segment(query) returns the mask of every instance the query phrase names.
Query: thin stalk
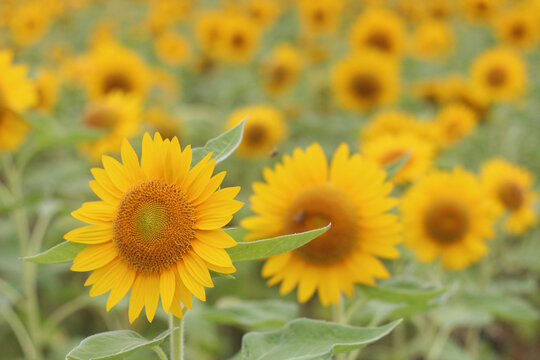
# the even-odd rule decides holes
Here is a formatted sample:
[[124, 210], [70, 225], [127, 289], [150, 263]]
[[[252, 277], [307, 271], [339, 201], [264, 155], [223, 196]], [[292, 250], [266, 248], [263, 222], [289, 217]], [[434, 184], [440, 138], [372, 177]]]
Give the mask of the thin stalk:
[[7, 306], [0, 306], [0, 313], [5, 319], [11, 328], [17, 339], [21, 347], [26, 359], [30, 360], [34, 360], [39, 359], [38, 353], [36, 349], [35, 345], [29, 335], [25, 327], [17, 315], [12, 309]]
[[178, 318], [171, 314], [169, 316], [169, 324], [170, 328], [177, 327], [179, 328], [171, 333], [170, 338], [170, 360], [184, 360], [184, 325], [183, 318]]
[[[342, 324], [346, 324], [345, 308], [343, 295], [342, 297], [341, 295], [338, 304], [332, 306], [332, 319], [335, 323]], [[346, 354], [339, 354], [335, 356], [337, 360], [345, 360], [345, 358]]]
[[43, 327], [43, 333], [48, 334], [54, 330], [62, 321], [74, 313], [83, 308], [87, 306], [92, 300], [85, 294], [84, 294], [64, 304], [55, 310], [48, 318], [46, 322]]
[[158, 346], [153, 346], [152, 349], [158, 356], [160, 360], [168, 360], [167, 356], [166, 355], [162, 349]]

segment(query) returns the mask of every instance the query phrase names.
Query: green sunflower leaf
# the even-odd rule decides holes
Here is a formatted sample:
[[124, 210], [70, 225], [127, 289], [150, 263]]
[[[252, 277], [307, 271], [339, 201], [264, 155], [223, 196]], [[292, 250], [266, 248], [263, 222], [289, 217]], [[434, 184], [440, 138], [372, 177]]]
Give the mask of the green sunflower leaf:
[[380, 282], [376, 286], [362, 285], [357, 285], [366, 298], [380, 300], [385, 302], [394, 303], [423, 304], [446, 293], [450, 289], [447, 287], [431, 284], [425, 284], [413, 278], [401, 277], [403, 278], [394, 278], [386, 281]]
[[283, 360], [294, 359], [298, 360], [325, 359], [331, 359], [333, 355], [361, 348], [380, 339], [391, 332], [402, 320], [398, 320], [383, 326], [371, 328], [356, 327], [318, 320], [301, 318], [291, 321], [280, 330], [267, 332], [249, 332], [243, 338], [241, 350], [238, 359], [251, 360], [265, 360], [278, 359]]
[[244, 126], [247, 120], [247, 117], [236, 126], [222, 134], [208, 141], [204, 147], [194, 148], [193, 151], [193, 156], [192, 163], [196, 164], [208, 154], [213, 152], [212, 158], [216, 159], [217, 163], [224, 160], [231, 155], [240, 144], [242, 140], [244, 130]]
[[398, 171], [404, 167], [410, 159], [411, 155], [411, 152], [407, 152], [402, 156], [389, 164], [385, 166], [385, 170], [387, 173], [387, 179], [392, 179], [396, 175]]
[[81, 244], [68, 241], [65, 241], [45, 251], [35, 255], [23, 257], [22, 259], [28, 261], [44, 264], [57, 264], [68, 263], [72, 261], [75, 257], [83, 248], [87, 246], [86, 244]]
[[66, 356], [66, 360], [104, 360], [123, 359], [128, 355], [140, 349], [145, 348], [153, 347], [158, 345], [178, 327], [168, 329], [160, 334], [152, 340], [148, 340], [136, 332], [128, 330], [122, 330], [105, 332], [93, 335], [81, 341], [79, 345], [70, 351]]
[[241, 242], [237, 245], [226, 250], [230, 256], [233, 262], [250, 260], [261, 259], [291, 251], [306, 244], [320, 235], [326, 232], [332, 226], [329, 224], [325, 227], [300, 233], [285, 235], [272, 238], [246, 242]]

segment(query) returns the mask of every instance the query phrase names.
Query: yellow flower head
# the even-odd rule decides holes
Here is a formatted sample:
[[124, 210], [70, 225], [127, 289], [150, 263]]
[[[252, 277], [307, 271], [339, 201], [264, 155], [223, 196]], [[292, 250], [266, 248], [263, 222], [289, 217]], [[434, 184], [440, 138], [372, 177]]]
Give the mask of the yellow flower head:
[[507, 45], [514, 46], [521, 49], [531, 49], [536, 45], [539, 39], [540, 27], [537, 16], [527, 8], [523, 7], [518, 7], [502, 13], [495, 19], [495, 27], [498, 39], [503, 43]]
[[24, 65], [13, 65], [13, 53], [8, 50], [0, 50], [0, 108], [7, 108], [16, 112], [21, 112], [35, 105], [37, 98], [34, 84], [27, 78], [27, 67]]
[[204, 12], [198, 16], [195, 26], [195, 35], [199, 48], [209, 56], [215, 56], [218, 49], [218, 45], [223, 35], [223, 23], [225, 20], [225, 15], [221, 12], [213, 11], [211, 12]]
[[352, 27], [350, 35], [350, 40], [352, 49], [357, 50], [370, 49], [386, 55], [394, 56], [399, 56], [403, 52], [406, 41], [406, 32], [405, 25], [400, 16], [389, 10], [382, 8], [375, 8], [367, 10], [360, 14]]
[[42, 70], [37, 77], [35, 82], [35, 86], [37, 94], [37, 102], [35, 106], [39, 109], [47, 112], [51, 112], [56, 104], [60, 82], [59, 76], [53, 72], [49, 70]]
[[417, 258], [423, 262], [432, 262], [440, 255], [444, 267], [449, 269], [456, 270], [462, 269], [477, 261], [489, 251], [484, 241], [494, 236], [493, 227], [495, 216], [493, 205], [487, 194], [474, 174], [458, 168], [450, 172], [438, 171], [432, 173], [416, 183], [407, 191], [400, 204], [403, 221], [406, 245], [415, 251]]
[[261, 157], [268, 156], [285, 138], [287, 131], [283, 115], [278, 109], [267, 105], [254, 105], [241, 108], [234, 111], [229, 117], [226, 124], [226, 129], [231, 129], [247, 117], [249, 117], [245, 125], [243, 138], [241, 143], [237, 150], [238, 155], [249, 157]]
[[337, 27], [339, 26], [341, 13], [343, 6], [343, 0], [298, 0], [298, 9], [303, 30], [308, 35], [330, 34], [336, 31]]
[[449, 104], [440, 110], [435, 119], [435, 124], [438, 129], [439, 139], [442, 143], [442, 144], [447, 146], [455, 143], [473, 132], [476, 128], [477, 120], [475, 113], [468, 107], [462, 104]]
[[250, 18], [260, 27], [266, 28], [273, 24], [276, 18], [280, 12], [280, 6], [276, 1], [272, 0], [250, 0], [247, 5], [247, 12]]
[[482, 167], [482, 179], [483, 183], [490, 195], [495, 201], [497, 205], [497, 211], [499, 215], [506, 213], [504, 220], [504, 227], [508, 232], [519, 235], [524, 233], [528, 229], [534, 226], [538, 223], [538, 218], [535, 207], [539, 195], [531, 189], [534, 181], [532, 175], [526, 170], [518, 166], [497, 158], [486, 162]]
[[258, 46], [260, 38], [260, 30], [257, 24], [251, 18], [246, 15], [238, 13], [229, 13], [222, 20], [221, 29], [218, 43], [217, 44], [217, 53], [220, 58], [228, 62], [237, 63], [244, 63], [251, 59]]
[[32, 45], [41, 39], [48, 30], [50, 22], [50, 14], [47, 7], [37, 1], [33, 2], [28, 2], [16, 8], [11, 15], [9, 25], [12, 36], [15, 42], [20, 45], [25, 46]]
[[502, 48], [497, 48], [487, 51], [479, 55], [473, 63], [471, 69], [471, 75], [472, 81], [494, 101], [506, 101], [514, 99], [522, 95], [526, 88], [527, 84], [527, 75], [525, 63], [521, 57], [516, 53], [508, 49]]
[[268, 62], [264, 64], [262, 69], [266, 90], [269, 94], [274, 95], [280, 94], [288, 90], [296, 83], [303, 65], [303, 59], [297, 50], [291, 44], [282, 44], [275, 48]]
[[439, 58], [451, 52], [454, 45], [454, 33], [451, 27], [445, 22], [432, 20], [421, 23], [416, 29], [413, 35], [412, 39], [413, 55], [421, 58], [430, 59]]
[[179, 0], [175, 1], [161, 0], [159, 1], [150, 1], [149, 3], [150, 7], [148, 12], [148, 16], [146, 20], [147, 26], [154, 35], [158, 35], [175, 24], [177, 22], [184, 20], [191, 10], [192, 5], [192, 1], [188, 0]]
[[344, 144], [339, 147], [329, 164], [320, 146], [314, 143], [304, 151], [298, 148], [291, 155], [284, 156], [283, 161], [273, 169], [265, 168], [264, 173], [265, 182], [253, 184], [254, 194], [250, 199], [255, 216], [244, 219], [241, 224], [251, 232], [246, 239], [255, 239], [310, 230], [333, 224], [327, 232], [296, 250], [269, 258], [263, 266], [262, 276], [269, 278], [268, 284], [273, 285], [281, 282], [280, 293], [287, 294], [298, 285], [298, 302], [307, 302], [317, 290], [322, 305], [337, 304], [342, 290], [349, 298], [354, 296], [354, 283], [374, 284], [374, 278], [389, 278], [389, 274], [378, 258], [395, 258], [400, 255], [395, 246], [400, 240], [397, 216], [387, 212], [396, 205], [396, 199], [387, 197], [393, 186], [385, 180], [386, 174], [373, 163], [363, 159], [359, 154], [349, 155], [349, 148]]
[[136, 135], [138, 130], [141, 119], [141, 105], [139, 99], [131, 95], [127, 95], [120, 92], [113, 92], [105, 97], [90, 104], [83, 117], [83, 122], [86, 127], [104, 131], [103, 137], [97, 140], [86, 142], [81, 144], [81, 149], [90, 156], [93, 161], [98, 161], [104, 154], [118, 151], [120, 147], [122, 140]]
[[8, 108], [4, 108], [0, 107], [0, 153], [5, 150], [13, 150], [18, 148], [25, 139], [27, 134], [30, 129], [30, 125], [19, 116], [19, 115]]
[[235, 241], [220, 229], [232, 219], [232, 214], [241, 209], [242, 203], [233, 199], [239, 191], [239, 187], [218, 189], [225, 176], [225, 172], [212, 176], [216, 160], [210, 160], [210, 154], [191, 168], [192, 152], [188, 145], [182, 152], [177, 138], [163, 140], [157, 132], [153, 140], [147, 132], [143, 137], [141, 161], [127, 140], [122, 140], [122, 163], [108, 156], [103, 157], [104, 169], [98, 168], [92, 169], [95, 180], [90, 181], [91, 188], [101, 200], [84, 203], [81, 208], [71, 213], [75, 218], [92, 225], [76, 228], [65, 235], [66, 240], [87, 245], [74, 259], [71, 270], [79, 272], [93, 271], [84, 285], [92, 285], [89, 296], [98, 296], [110, 291], [107, 303], [107, 310], [111, 309], [131, 290], [129, 306], [129, 321], [133, 322], [145, 306], [148, 322], [153, 320], [160, 297], [164, 311], [178, 317], [182, 316], [181, 302], [188, 308], [192, 309], [192, 294], [205, 302], [205, 287], [214, 287], [208, 269], [228, 274], [235, 271], [229, 256], [224, 249], [236, 245]]
[[383, 168], [388, 165], [409, 154], [408, 160], [402, 168], [397, 172], [392, 180], [399, 184], [412, 181], [424, 175], [431, 167], [435, 154], [435, 149], [432, 143], [411, 133], [404, 133], [397, 135], [386, 135], [375, 138], [361, 144], [362, 152], [366, 159], [375, 162], [379, 167]]
[[467, 18], [472, 22], [488, 22], [494, 18], [501, 10], [503, 4], [505, 0], [461, 0], [461, 6], [464, 13]]
[[364, 53], [352, 55], [340, 61], [335, 65], [332, 76], [332, 84], [334, 93], [338, 101], [344, 108], [356, 111], [365, 111], [378, 106], [392, 104], [396, 99], [399, 92], [399, 67], [395, 62], [386, 56], [376, 52], [362, 52]]
[[159, 34], [155, 41], [155, 51], [158, 57], [164, 62], [169, 65], [175, 66], [176, 65], [180, 65], [186, 62], [190, 56], [190, 46], [186, 39], [182, 36], [172, 31], [166, 31]]
[[181, 125], [179, 121], [175, 117], [168, 113], [163, 110], [159, 107], [156, 106], [149, 109], [146, 114], [146, 120], [156, 131], [160, 133], [163, 138], [171, 140], [175, 136], [181, 139], [180, 134]]
[[431, 123], [419, 121], [411, 114], [402, 111], [392, 110], [384, 110], [375, 115], [361, 131], [361, 143], [372, 141], [380, 137], [402, 135], [410, 134], [427, 141], [432, 142], [437, 137], [437, 133], [434, 127]]
[[101, 98], [114, 91], [118, 91], [138, 97], [142, 99], [145, 97], [149, 87], [150, 73], [146, 65], [139, 55], [115, 42], [107, 41], [96, 46], [88, 56], [88, 71], [85, 78], [87, 87], [90, 97], [94, 99]]

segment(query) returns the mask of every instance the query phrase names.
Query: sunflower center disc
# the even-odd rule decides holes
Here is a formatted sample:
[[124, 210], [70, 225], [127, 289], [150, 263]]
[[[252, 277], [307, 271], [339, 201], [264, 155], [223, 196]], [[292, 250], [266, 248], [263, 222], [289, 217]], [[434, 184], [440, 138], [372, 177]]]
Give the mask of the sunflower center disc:
[[492, 69], [487, 73], [487, 82], [491, 85], [495, 87], [499, 87], [505, 84], [507, 77], [506, 72], [503, 68], [496, 67]]
[[428, 234], [437, 241], [444, 244], [451, 243], [460, 239], [464, 236], [469, 228], [469, 214], [467, 208], [461, 203], [454, 199], [441, 199], [434, 202], [427, 210], [424, 217], [424, 224]]
[[371, 46], [377, 49], [385, 52], [389, 52], [391, 49], [391, 43], [388, 37], [385, 33], [379, 32], [373, 32], [367, 39], [367, 43]]
[[245, 141], [250, 144], [253, 145], [257, 145], [261, 143], [265, 140], [266, 136], [266, 131], [265, 127], [259, 124], [252, 124], [246, 128]]
[[520, 186], [515, 183], [510, 181], [504, 183], [499, 187], [498, 192], [498, 196], [501, 202], [510, 210], [515, 210], [519, 209], [522, 205], [524, 201], [524, 195], [522, 190]]
[[523, 24], [517, 23], [511, 28], [511, 36], [515, 39], [520, 40], [525, 37], [527, 30], [526, 32], [526, 28]]
[[155, 180], [142, 183], [133, 187], [130, 191], [126, 193], [119, 206], [114, 223], [114, 234], [113, 241], [117, 248], [120, 257], [138, 271], [146, 273], [154, 273], [162, 271], [180, 260], [185, 253], [189, 251], [192, 239], [196, 236], [193, 227], [195, 220], [195, 214], [193, 206], [189, 203], [184, 192], [180, 187], [166, 183], [160, 180]]
[[379, 83], [377, 79], [373, 75], [369, 74], [356, 74], [351, 80], [350, 88], [353, 93], [360, 98], [368, 99], [372, 99], [378, 94], [379, 90]]
[[116, 90], [126, 93], [132, 92], [133, 87], [130, 80], [125, 74], [118, 72], [114, 72], [107, 75], [104, 82], [103, 87], [104, 93], [108, 93], [112, 92]]
[[310, 262], [320, 264], [328, 264], [338, 262], [348, 255], [355, 248], [359, 230], [355, 204], [340, 190], [331, 186], [317, 186], [303, 192], [295, 199], [292, 205], [285, 215], [285, 233], [292, 233], [303, 232], [326, 226], [332, 222], [331, 228], [327, 232], [301, 247], [295, 250], [296, 254]]

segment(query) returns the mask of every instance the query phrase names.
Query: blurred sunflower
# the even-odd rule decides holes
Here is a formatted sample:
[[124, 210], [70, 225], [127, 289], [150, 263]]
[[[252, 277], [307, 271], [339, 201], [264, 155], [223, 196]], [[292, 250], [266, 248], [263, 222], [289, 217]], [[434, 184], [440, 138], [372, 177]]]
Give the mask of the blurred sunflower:
[[384, 181], [386, 174], [375, 165], [356, 154], [351, 156], [345, 143], [340, 146], [329, 165], [320, 145], [314, 144], [305, 150], [295, 149], [292, 156], [285, 155], [282, 162], [273, 169], [266, 168], [264, 172], [265, 183], [253, 183], [254, 194], [250, 199], [255, 216], [244, 219], [241, 225], [250, 231], [247, 240], [306, 231], [332, 224], [328, 231], [309, 243], [293, 251], [268, 258], [261, 273], [269, 279], [268, 286], [281, 282], [280, 292], [283, 296], [298, 286], [298, 301], [303, 303], [310, 299], [316, 290], [323, 306], [339, 303], [341, 290], [349, 297], [354, 297], [354, 283], [374, 284], [374, 278], [389, 278], [389, 274], [377, 257], [394, 258], [400, 256], [395, 246], [400, 240], [397, 217], [387, 211], [396, 205], [396, 200], [388, 197], [393, 185]]
[[350, 37], [351, 48], [359, 52], [365, 49], [370, 49], [388, 55], [395, 57], [400, 56], [405, 47], [406, 41], [406, 31], [404, 22], [399, 15], [389, 10], [382, 8], [375, 8], [366, 10], [360, 14], [351, 28]]
[[84, 113], [83, 120], [84, 125], [90, 128], [104, 131], [103, 137], [93, 141], [85, 142], [80, 145], [81, 149], [94, 161], [99, 161], [102, 155], [107, 153], [116, 152], [120, 147], [122, 139], [131, 137], [137, 134], [141, 119], [141, 104], [138, 98], [119, 92], [114, 92], [109, 94], [104, 98], [91, 103]]
[[174, 24], [183, 20], [189, 15], [193, 2], [189, 0], [171, 1], [162, 0], [158, 1], [149, 1], [149, 6], [148, 15], [146, 21], [146, 26], [154, 35], [158, 35], [167, 29], [173, 26]]
[[344, 5], [343, 0], [298, 0], [297, 2], [301, 23], [305, 33], [308, 35], [330, 34], [335, 32], [340, 23], [341, 12]]
[[413, 115], [403, 111], [393, 110], [384, 110], [375, 115], [361, 131], [361, 142], [366, 142], [374, 140], [380, 137], [410, 134], [422, 139], [433, 142], [437, 135], [437, 131], [432, 123], [418, 121]]
[[56, 104], [58, 96], [58, 92], [59, 84], [60, 80], [58, 75], [53, 72], [45, 69], [40, 71], [35, 81], [35, 86], [37, 94], [37, 102], [35, 106], [39, 109], [46, 112], [51, 112]]
[[362, 153], [366, 159], [375, 162], [379, 167], [383, 168], [388, 165], [409, 154], [409, 159], [405, 164], [395, 175], [392, 180], [396, 183], [400, 184], [412, 181], [424, 175], [431, 167], [435, 154], [434, 146], [429, 142], [410, 133], [406, 133], [398, 135], [388, 135], [377, 137], [362, 144]]
[[438, 129], [439, 139], [443, 145], [448, 146], [453, 144], [470, 134], [475, 130], [477, 122], [476, 116], [473, 110], [462, 104], [448, 104], [441, 109], [435, 118], [435, 124]]
[[146, 111], [145, 118], [148, 123], [155, 131], [160, 133], [163, 139], [167, 139], [171, 140], [175, 137], [181, 139], [180, 134], [180, 122], [176, 118], [171, 115], [167, 113], [160, 107], [155, 106]]
[[231, 13], [222, 19], [221, 30], [221, 35], [218, 42], [218, 53], [220, 58], [226, 61], [236, 63], [244, 63], [251, 59], [259, 44], [260, 38], [260, 29], [252, 19], [245, 15], [237, 13]]
[[279, 14], [281, 9], [279, 4], [275, 1], [271, 0], [251, 0], [246, 4], [248, 16], [261, 28], [266, 28], [273, 24], [276, 18]]
[[534, 47], [539, 39], [540, 25], [538, 25], [538, 19], [528, 8], [522, 7], [517, 7], [508, 11], [505, 11], [498, 16], [495, 21], [495, 29], [498, 38], [502, 43], [524, 49], [530, 49]]
[[252, 105], [235, 110], [229, 117], [226, 123], [226, 128], [231, 129], [247, 117], [249, 117], [245, 125], [243, 138], [241, 143], [237, 150], [238, 155], [249, 157], [261, 157], [268, 156], [285, 138], [287, 131], [283, 115], [279, 110], [273, 107], [265, 105]]
[[96, 180], [89, 181], [91, 188], [102, 200], [84, 203], [81, 208], [73, 212], [72, 216], [91, 225], [72, 230], [64, 236], [66, 240], [89, 245], [75, 256], [71, 270], [79, 272], [93, 271], [84, 286], [92, 285], [89, 296], [98, 296], [110, 291], [107, 303], [108, 311], [131, 290], [129, 308], [129, 321], [133, 322], [139, 315], [144, 305], [148, 322], [153, 320], [160, 296], [164, 311], [178, 317], [182, 317], [181, 301], [187, 308], [192, 309], [192, 294], [205, 302], [205, 287], [214, 287], [208, 269], [224, 273], [230, 273], [235, 271], [229, 256], [224, 249], [236, 245], [235, 241], [220, 229], [232, 219], [232, 214], [239, 210], [243, 204], [233, 199], [239, 191], [239, 187], [217, 190], [224, 178], [225, 171], [212, 177], [216, 160], [210, 160], [210, 154], [190, 169], [192, 154], [190, 146], [181, 151], [178, 139], [164, 140], [156, 132], [153, 141], [147, 132], [143, 138], [141, 162], [127, 140], [122, 143], [122, 163], [108, 156], [103, 157], [104, 169], [96, 168], [91, 170]]
[[485, 186], [494, 200], [496, 201], [498, 214], [501, 215], [506, 212], [507, 216], [504, 221], [504, 228], [511, 233], [519, 235], [523, 234], [526, 230], [534, 226], [538, 223], [538, 217], [534, 207], [537, 202], [538, 194], [531, 189], [534, 181], [532, 175], [527, 170], [501, 159], [494, 159], [485, 163], [482, 167], [482, 179]]
[[471, 81], [460, 76], [458, 76], [453, 78], [453, 82], [452, 86], [447, 85], [443, 85], [444, 99], [444, 103], [461, 103], [474, 111], [478, 119], [483, 119], [486, 115], [489, 109], [490, 103], [489, 97], [487, 95], [480, 87], [473, 83]]
[[272, 95], [280, 94], [290, 89], [297, 81], [303, 66], [303, 61], [302, 57], [296, 49], [291, 44], [283, 44], [276, 47], [273, 51], [268, 61], [262, 66], [263, 80], [267, 92]]
[[392, 104], [396, 99], [399, 92], [399, 69], [397, 64], [391, 59], [376, 52], [369, 51], [361, 54], [354, 54], [338, 62], [333, 69], [332, 80], [332, 85], [334, 93], [337, 99], [342, 106], [347, 109], [359, 111], [365, 111], [378, 106]]
[[16, 7], [10, 17], [9, 26], [13, 39], [18, 44], [24, 46], [28, 46], [33, 44], [40, 40], [47, 32], [50, 24], [50, 14], [47, 7], [43, 4], [37, 1], [29, 1]]
[[431, 262], [441, 255], [443, 267], [454, 270], [462, 269], [477, 261], [486, 254], [488, 249], [484, 242], [494, 236], [493, 227], [495, 216], [493, 205], [477, 178], [470, 172], [457, 168], [450, 172], [437, 171], [428, 175], [414, 184], [405, 194], [400, 204], [403, 221], [406, 245], [414, 251], [418, 259], [423, 262]]
[[200, 14], [198, 17], [195, 24], [195, 38], [200, 49], [209, 57], [214, 57], [218, 50], [218, 45], [223, 35], [223, 24], [225, 20], [225, 16], [222, 12], [214, 11], [208, 11]]
[[468, 19], [473, 22], [488, 22], [492, 20], [500, 11], [505, 0], [461, 0], [461, 7], [463, 12]]
[[443, 21], [449, 20], [449, 19], [453, 14], [455, 10], [455, 0], [421, 0], [422, 3], [425, 3], [425, 16], [426, 16], [434, 20]]
[[141, 98], [145, 97], [149, 87], [150, 76], [150, 72], [146, 65], [139, 55], [115, 42], [108, 41], [98, 45], [92, 50], [88, 56], [88, 67], [85, 79], [89, 95], [93, 99], [101, 98], [114, 91], [118, 91]]
[[169, 65], [174, 66], [184, 64], [189, 59], [191, 50], [188, 42], [183, 36], [178, 34], [173, 31], [164, 31], [158, 35], [154, 43], [155, 51], [160, 60]]
[[429, 59], [434, 59], [439, 58], [451, 52], [455, 42], [453, 29], [445, 22], [432, 20], [430, 21], [425, 21], [418, 25], [412, 37], [412, 42], [413, 56]]
[[515, 99], [524, 93], [526, 88], [527, 80], [526, 66], [522, 58], [516, 53], [508, 49], [502, 48], [497, 48], [486, 51], [478, 56], [473, 63], [470, 71], [471, 75], [472, 81], [494, 101], [505, 101]]
[[30, 128], [29, 124], [21, 118], [20, 113], [34, 106], [37, 100], [37, 97], [34, 85], [27, 77], [27, 69], [25, 65], [15, 65], [12, 63], [13, 59], [13, 53], [8, 50], [0, 50], [0, 84], [0, 151], [5, 150], [13, 150], [19, 147], [24, 140]]

